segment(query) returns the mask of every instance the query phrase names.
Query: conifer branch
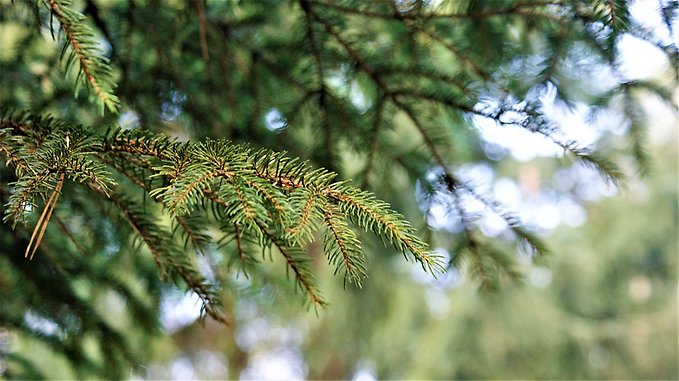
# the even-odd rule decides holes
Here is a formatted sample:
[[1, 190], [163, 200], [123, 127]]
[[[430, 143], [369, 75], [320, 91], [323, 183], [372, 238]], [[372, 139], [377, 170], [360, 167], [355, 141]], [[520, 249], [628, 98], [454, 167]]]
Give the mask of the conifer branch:
[[[207, 313], [219, 320], [218, 304], [200, 276], [181, 255], [171, 239], [172, 235], [159, 227], [131, 199], [107, 190], [114, 184], [103, 167], [105, 162], [165, 206], [185, 234], [185, 245], [190, 241], [198, 248], [210, 240], [198, 223], [191, 223], [197, 207], [204, 208], [205, 197], [221, 207], [214, 213], [234, 235], [239, 256], [245, 259], [242, 239], [250, 236], [276, 247], [285, 258], [298, 284], [314, 305], [323, 305], [324, 301], [318, 294], [304, 253], [299, 245], [310, 241], [322, 222], [328, 232], [324, 240], [324, 247], [330, 263], [357, 285], [366, 274], [359, 241], [345, 220], [350, 218], [360, 226], [382, 237], [400, 251], [411, 254], [428, 271], [442, 271], [439, 259], [415, 234], [409, 223], [370, 193], [357, 190], [344, 183], [333, 183], [334, 173], [321, 169], [313, 169], [305, 162], [289, 158], [283, 153], [264, 150], [253, 152], [222, 140], [197, 143], [177, 143], [164, 136], [149, 133], [111, 130], [99, 138], [86, 131], [77, 134], [65, 145], [57, 139], [68, 126], [56, 124], [31, 124], [30, 119], [19, 128], [2, 128], [4, 138], [19, 132], [25, 140], [32, 132], [33, 126], [50, 130], [40, 149], [45, 168], [59, 168], [72, 178], [90, 184], [91, 188], [113, 201], [151, 252], [163, 272], [173, 277], [178, 276], [202, 299]], [[43, 176], [23, 176], [20, 180], [42, 185]], [[86, 164], [63, 165], [76, 153]], [[35, 192], [35, 186], [26, 186], [24, 200]], [[14, 144], [7, 147], [9, 151], [19, 149], [13, 139], [3, 139]], [[95, 153], [104, 154], [97, 165]], [[151, 186], [150, 179], [157, 179], [155, 188]], [[53, 202], [47, 202], [47, 216]], [[21, 205], [14, 201], [11, 206]], [[47, 169], [44, 176], [51, 175]]]
[[356, 235], [345, 222], [345, 217], [335, 206], [327, 206], [323, 212], [323, 219], [327, 228], [327, 232], [324, 242], [324, 250], [328, 256], [330, 264], [335, 265], [336, 268], [335, 273], [343, 270], [345, 279], [348, 279], [359, 287], [361, 286], [361, 280], [366, 277], [365, 260], [360, 247], [360, 243]]
[[213, 320], [229, 325], [228, 321], [221, 311], [221, 304], [216, 290], [212, 288], [194, 268], [187, 257], [178, 251], [169, 238], [170, 234], [164, 231], [149, 219], [146, 213], [128, 197], [117, 194], [111, 197], [112, 202], [121, 210], [125, 218], [136, 233], [141, 239], [149, 250], [164, 276], [176, 281], [178, 278], [185, 282], [188, 288], [200, 298], [203, 304], [201, 310], [208, 314]]
[[486, 81], [492, 81], [492, 76], [488, 73], [459, 49], [449, 42], [444, 40], [442, 37], [426, 28], [421, 26], [416, 23], [407, 23], [405, 27], [410, 27], [435, 41], [448, 50], [464, 64], [470, 67], [474, 73], [478, 75], [482, 79]]
[[314, 222], [318, 220], [321, 215], [315, 200], [320, 196], [317, 192], [304, 189], [300, 189], [292, 193], [291, 198], [291, 203], [295, 209], [299, 211], [299, 215], [296, 220], [288, 230], [288, 233], [291, 241], [300, 244], [304, 244], [313, 240], [313, 234], [317, 227]]
[[109, 60], [103, 56], [94, 39], [94, 34], [90, 28], [83, 23], [85, 16], [69, 8], [70, 1], [62, 0], [46, 0], [45, 4], [53, 15], [58, 19], [60, 26], [64, 33], [66, 42], [62, 51], [62, 60], [66, 49], [69, 45], [72, 53], [66, 60], [66, 71], [68, 72], [74, 61], [78, 61], [80, 69], [76, 83], [82, 77], [91, 88], [100, 104], [100, 112], [103, 113], [104, 106], [111, 112], [116, 113], [121, 104], [118, 98], [113, 92], [115, 85], [112, 79], [112, 70], [109, 64]]
[[[503, 206], [498, 202], [480, 193], [469, 183], [462, 181], [456, 180], [454, 187], [447, 181], [448, 190], [456, 195], [456, 200], [459, 200], [459, 191], [463, 190], [482, 203], [490, 209], [492, 213], [502, 218], [510, 229], [517, 237], [520, 243], [524, 243], [527, 247], [534, 260], [536, 260], [547, 255], [549, 251], [546, 245], [538, 236], [526, 229], [518, 217], [513, 213], [505, 211]], [[463, 206], [458, 206], [457, 210], [463, 210]]]
[[311, 305], [315, 307], [325, 307], [327, 303], [317, 290], [316, 282], [312, 272], [308, 269], [308, 259], [305, 253], [299, 248], [287, 245], [278, 238], [267, 231], [264, 227], [260, 227], [270, 241], [277, 249], [285, 259], [289, 268], [293, 270], [295, 276], [296, 284], [303, 290], [304, 294], [308, 299]]
[[197, 215], [187, 215], [185, 216], [176, 216], [175, 220], [177, 224], [176, 226], [181, 228], [185, 235], [184, 247], [185, 251], [189, 243], [200, 253], [204, 253], [204, 248], [211, 240], [211, 236], [205, 233], [204, 234], [205, 224]]
[[[243, 230], [237, 223], [233, 222], [233, 223], [226, 225], [234, 229], [232, 233], [224, 236], [218, 243], [225, 245], [232, 241], [235, 241], [236, 250], [237, 256], [232, 256], [233, 259], [237, 257], [240, 262], [242, 271], [247, 278], [248, 276], [246, 266], [250, 265], [257, 262], [257, 260], [248, 254], [246, 246], [248, 244]], [[208, 197], [213, 200], [214, 200], [208, 193]]]
[[626, 0], [601, 0], [600, 6], [605, 8], [598, 13], [596, 7], [594, 8], [595, 16], [603, 17], [616, 33], [624, 32], [629, 24], [629, 7]]
[[[281, 238], [268, 231], [265, 226], [259, 225], [258, 227], [262, 233], [267, 243], [274, 245], [285, 259], [289, 268], [294, 272], [296, 282], [312, 305], [321, 307], [327, 304], [318, 292], [315, 284], [315, 280], [307, 265], [308, 260], [306, 255], [300, 248], [286, 244]], [[227, 208], [231, 207], [228, 202], [212, 191], [206, 191], [204, 194], [214, 202]], [[239, 252], [242, 256], [241, 244], [238, 240]], [[236, 237], [239, 237], [237, 223], [236, 226]]]
[[432, 273], [443, 272], [439, 256], [430, 251], [428, 247], [414, 235], [414, 231], [408, 222], [398, 213], [390, 210], [388, 204], [375, 198], [372, 194], [344, 186], [340, 184], [323, 191], [324, 195], [337, 201], [340, 208], [346, 214], [359, 226], [369, 231], [373, 231], [393, 245], [407, 257], [408, 252], [422, 265], [423, 269]]
[[[457, 187], [461, 185], [460, 181], [449, 171], [447, 162], [433, 139], [410, 106], [399, 99], [401, 94], [389, 88], [376, 70], [367, 63], [350, 44], [346, 41], [327, 23], [316, 15], [317, 20], [324, 25], [325, 29], [343, 46], [345, 50], [364, 72], [370, 76], [378, 86], [395, 105], [405, 113], [421, 135], [427, 148], [435, 162], [439, 165], [443, 172], [445, 184], [451, 193], [457, 193]], [[526, 230], [509, 214], [501, 212], [497, 204], [482, 197], [481, 201], [490, 205], [495, 212], [507, 220], [509, 225], [514, 231], [519, 239], [527, 243], [533, 252], [542, 254], [546, 252], [546, 246], [535, 236]], [[479, 112], [470, 106], [463, 105], [452, 99], [446, 99], [443, 103], [452, 108], [471, 113]], [[416, 91], [403, 92], [402, 95], [413, 96], [428, 100], [432, 99], [438, 101], [436, 97], [424, 95]], [[464, 207], [459, 205], [459, 211], [464, 214]]]
[[322, 124], [325, 137], [326, 152], [330, 166], [334, 166], [334, 151], [332, 126], [329, 119], [328, 102], [329, 95], [325, 83], [326, 76], [324, 72], [322, 59], [319, 51], [313, 27], [312, 16], [309, 3], [305, 0], [300, 0], [300, 4], [305, 14], [305, 19], [306, 33], [311, 49], [314, 60], [319, 83], [319, 87], [317, 91], [318, 95], [319, 108], [321, 112]]

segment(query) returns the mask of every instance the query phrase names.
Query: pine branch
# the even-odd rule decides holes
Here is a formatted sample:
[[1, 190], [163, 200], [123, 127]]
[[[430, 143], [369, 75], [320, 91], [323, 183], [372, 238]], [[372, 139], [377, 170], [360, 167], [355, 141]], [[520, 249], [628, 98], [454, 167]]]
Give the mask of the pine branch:
[[301, 248], [288, 245], [276, 236], [266, 231], [265, 227], [260, 227], [270, 241], [285, 259], [289, 268], [293, 270], [297, 286], [303, 291], [310, 304], [316, 307], [323, 307], [328, 304], [319, 293], [317, 289], [315, 278], [309, 267], [309, 260], [307, 255]]
[[107, 58], [103, 56], [96, 42], [94, 33], [83, 21], [85, 16], [69, 8], [70, 1], [64, 0], [42, 0], [50, 11], [52, 16], [56, 17], [65, 36], [65, 42], [61, 55], [63, 59], [66, 49], [70, 46], [71, 53], [66, 60], [66, 73], [76, 60], [79, 64], [79, 73], [75, 82], [80, 85], [80, 78], [83, 78], [83, 82], [89, 85], [98, 100], [101, 115], [105, 106], [111, 113], [116, 113], [120, 106], [120, 102], [113, 92], [115, 85], [112, 79], [112, 71]]
[[[585, 165], [595, 169], [610, 183], [617, 185], [624, 179], [624, 175], [619, 169], [615, 163], [605, 157], [595, 153], [593, 149], [581, 146], [578, 142], [570, 140], [564, 140], [558, 136], [558, 128], [543, 117], [536, 110], [530, 106], [520, 106], [518, 107], [503, 105], [495, 109], [490, 108], [480, 109], [476, 108], [469, 113], [491, 119], [501, 126], [517, 126], [533, 133], [540, 134], [564, 150], [564, 152], [569, 153], [578, 161]], [[505, 118], [505, 114], [511, 115]]]
[[318, 221], [323, 217], [318, 204], [319, 193], [314, 191], [310, 191], [303, 188], [291, 193], [290, 199], [291, 207], [299, 212], [288, 230], [288, 238], [291, 242], [302, 245], [312, 241], [314, 232], [318, 230]]
[[327, 206], [323, 212], [323, 220], [327, 228], [327, 232], [324, 239], [324, 251], [327, 253], [330, 264], [336, 267], [335, 273], [342, 271], [345, 279], [349, 279], [353, 283], [360, 287], [362, 279], [366, 278], [365, 258], [360, 247], [360, 243], [356, 235], [345, 222], [346, 218], [335, 206]]
[[435, 273], [443, 271], [440, 261], [440, 256], [430, 251], [426, 244], [416, 237], [410, 224], [399, 214], [389, 209], [389, 205], [383, 201], [377, 199], [368, 192], [348, 187], [342, 184], [338, 184], [327, 189], [324, 195], [338, 202], [340, 209], [345, 213], [359, 226], [378, 235], [389, 242], [406, 256], [409, 252], [422, 266], [425, 271]]
[[116, 193], [110, 200], [121, 210], [126, 220], [148, 248], [163, 275], [168, 278], [176, 281], [180, 279], [200, 298], [203, 304], [201, 310], [217, 321], [228, 325], [227, 319], [221, 311], [221, 304], [216, 290], [204, 280], [202, 275], [196, 270], [185, 255], [179, 251], [170, 239], [171, 235], [163, 230], [152, 221], [142, 208], [129, 198]]
[[[190, 137], [226, 131], [231, 140], [206, 140], [184, 143], [146, 129], [96, 131], [54, 118], [41, 118], [29, 113], [0, 118], [0, 168], [5, 180], [0, 189], [6, 225], [0, 253], [0, 296], [11, 296], [9, 308], [0, 310], [0, 320], [21, 335], [32, 336], [69, 358], [79, 379], [91, 374], [124, 378], [121, 363], [139, 361], [116, 348], [128, 346], [90, 307], [96, 299], [81, 294], [72, 279], [98, 285], [93, 293], [113, 291], [124, 299], [148, 332], [157, 324], [158, 279], [169, 280], [196, 293], [203, 302], [203, 313], [225, 322], [219, 305], [222, 287], [245, 287], [213, 267], [204, 276], [196, 265], [214, 260], [254, 277], [252, 284], [271, 281], [258, 258], [283, 261], [292, 282], [311, 306], [325, 305], [315, 279], [316, 263], [311, 242], [320, 240], [328, 263], [348, 281], [360, 286], [366, 277], [368, 259], [363, 253], [357, 227], [369, 232], [433, 273], [444, 266], [404, 217], [372, 194], [337, 180], [337, 174], [316, 165], [341, 168], [340, 179], [365, 165], [358, 177], [383, 195], [400, 197], [395, 188], [402, 181], [417, 181], [431, 202], [440, 202], [461, 220], [461, 231], [453, 236], [451, 267], [463, 262], [485, 290], [499, 288], [503, 279], [518, 277], [513, 253], [497, 250], [479, 228], [481, 217], [493, 214], [503, 220], [516, 245], [537, 259], [547, 251], [541, 240], [505, 207], [454, 172], [453, 167], [481, 154], [473, 129], [464, 128], [478, 116], [491, 119], [500, 126], [517, 126], [546, 137], [564, 150], [564, 156], [595, 169], [609, 182], [621, 181], [622, 171], [602, 151], [573, 142], [539, 109], [541, 83], [553, 82], [559, 99], [572, 106], [599, 96], [601, 108], [615, 109], [611, 96], [624, 99], [623, 123], [629, 122], [630, 149], [642, 170], [646, 167], [645, 129], [636, 89], [647, 90], [669, 101], [672, 87], [628, 80], [620, 68], [616, 43], [624, 32], [658, 47], [669, 59], [670, 69], [679, 68], [676, 44], [636, 23], [629, 13], [629, 0], [548, 0], [464, 1], [437, 5], [427, 0], [346, 1], [300, 0], [285, 4], [217, 4], [193, 0], [194, 15], [173, 18], [176, 8], [155, 1], [101, 8], [87, 0], [84, 10], [116, 50], [125, 83], [120, 96], [130, 100], [130, 112], [152, 130], [188, 126]], [[60, 60], [66, 68], [102, 110], [116, 111], [122, 106], [115, 94], [114, 74], [97, 37], [71, 0], [37, 0], [36, 13], [50, 11], [50, 30], [63, 47]], [[58, 110], [66, 118], [82, 118], [97, 126], [109, 124], [113, 117], [97, 118], [63, 102], [63, 81], [52, 81], [52, 57], [34, 43], [41, 35], [20, 32], [15, 48], [5, 53], [9, 106]], [[613, 72], [614, 89], [596, 94], [577, 93], [585, 79], [570, 68], [584, 63]], [[25, 305], [65, 330], [47, 336], [25, 321]], [[154, 258], [162, 277], [146, 255], [131, 257], [110, 251], [127, 238]], [[263, 128], [262, 115], [276, 109], [285, 117], [286, 126], [273, 134]], [[663, 21], [671, 33], [679, 6], [673, 1], [660, 5]], [[147, 285], [139, 299], [121, 283], [141, 278]], [[6, 251], [18, 245], [27, 246], [26, 255], [40, 252], [33, 263]], [[275, 147], [315, 159], [314, 164], [258, 147]], [[103, 358], [90, 358], [81, 343], [92, 339]], [[101, 17], [121, 21], [119, 31], [107, 32]], [[108, 273], [108, 269], [127, 268], [130, 260], [135, 274]], [[40, 85], [23, 88], [25, 78], [41, 79]], [[169, 122], [162, 112], [169, 105], [177, 119]], [[25, 21], [19, 11], [2, 22]], [[36, 226], [9, 230], [25, 219]], [[486, 96], [499, 105], [480, 108]], [[86, 258], [103, 249], [106, 255]], [[320, 134], [308, 138], [307, 128]], [[249, 140], [255, 149], [239, 144]], [[111, 372], [102, 372], [102, 360]]]
[[595, 7], [594, 9], [595, 15], [605, 19], [607, 24], [611, 26], [616, 33], [623, 33], [628, 28], [630, 20], [629, 19], [629, 8], [627, 0], [600, 0], [598, 6], [603, 8], [599, 13]]
[[[229, 243], [234, 242], [236, 251], [228, 263], [229, 267], [237, 260], [240, 264], [240, 271], [247, 277], [249, 277], [248, 270], [253, 266], [259, 262], [251, 253], [252, 247], [256, 247], [260, 244], [258, 241], [251, 239], [237, 223], [231, 223], [224, 219], [220, 230], [225, 234], [217, 243], [221, 248], [229, 244]], [[213, 198], [208, 193], [208, 197]]]
[[[19, 330], [64, 354], [66, 359], [81, 370], [111, 377], [120, 377], [121, 363], [134, 361], [135, 355], [130, 352], [128, 344], [123, 336], [109, 325], [94, 308], [87, 298], [76, 292], [73, 286], [74, 277], [70, 263], [61, 262], [58, 256], [43, 245], [41, 249], [46, 255], [40, 257], [40, 266], [31, 266], [21, 258], [3, 253], [0, 267], [5, 273], [7, 261], [13, 267], [15, 276], [14, 281], [16, 285], [10, 286], [8, 290], [14, 290], [21, 286], [23, 298], [28, 299], [40, 295], [48, 294], [50, 298], [43, 298], [41, 304], [36, 305], [28, 311], [12, 307], [0, 309], [0, 321]], [[78, 339], [85, 331], [99, 343], [99, 349], [110, 356], [109, 366], [99, 366], [83, 351]], [[40, 328], [28, 323], [26, 317], [27, 313], [39, 319], [44, 319], [58, 324], [61, 330], [57, 332], [47, 332]], [[63, 312], [50, 317], [49, 313], [55, 309]], [[7, 298], [8, 302], [16, 301], [16, 298]], [[62, 307], [66, 305], [70, 306], [65, 311]], [[67, 330], [71, 335], [62, 335]], [[95, 278], [102, 276], [98, 273]]]
[[358, 284], [365, 275], [365, 267], [358, 239], [347, 223], [350, 219], [389, 242], [398, 250], [411, 255], [428, 271], [442, 271], [439, 259], [416, 235], [409, 223], [370, 193], [358, 190], [345, 183], [332, 183], [335, 174], [324, 169], [314, 169], [306, 162], [289, 158], [285, 153], [265, 150], [255, 151], [233, 145], [223, 140], [194, 143], [177, 143], [164, 136], [150, 133], [110, 130], [102, 136], [96, 136], [86, 130], [63, 137], [70, 127], [58, 124], [31, 123], [35, 119], [25, 118], [24, 122], [9, 128], [10, 122], [2, 121], [3, 141], [20, 135], [27, 142], [33, 127], [50, 130], [38, 148], [41, 167], [33, 164], [31, 168], [45, 168], [43, 176], [25, 175], [18, 180], [26, 191], [15, 193], [9, 203], [15, 220], [26, 200], [39, 191], [46, 195], [45, 179], [52, 174], [51, 168], [75, 180], [86, 183], [96, 192], [112, 200], [152, 254], [163, 273], [173, 278], [178, 277], [202, 298], [206, 312], [217, 319], [222, 319], [215, 296], [172, 240], [172, 234], [157, 226], [146, 212], [130, 198], [119, 193], [105, 165], [110, 165], [165, 207], [185, 234], [184, 243], [193, 242], [199, 248], [211, 239], [203, 233], [202, 222], [192, 222], [208, 200], [219, 206], [212, 212], [221, 224], [225, 237], [235, 238], [238, 257], [249, 263], [243, 243], [247, 240], [258, 241], [265, 246], [273, 244], [283, 256], [294, 274], [298, 285], [314, 305], [323, 305], [324, 301], [317, 293], [308, 261], [300, 245], [313, 239], [315, 232], [325, 228], [324, 249], [330, 262], [351, 281]]
[[643, 123], [643, 111], [634, 98], [635, 95], [633, 91], [636, 84], [626, 84], [622, 87], [622, 91], [624, 106], [624, 113], [629, 122], [628, 134], [632, 137], [631, 144], [631, 148], [632, 154], [635, 160], [640, 174], [645, 176], [650, 171], [651, 167], [649, 154], [646, 150], [647, 143], [646, 132], [646, 127]]
[[[318, 292], [317, 287], [315, 284], [315, 279], [308, 266], [308, 257], [301, 248], [288, 244], [280, 237], [268, 231], [266, 227], [259, 225], [258, 227], [263, 235], [264, 242], [269, 245], [272, 244], [285, 259], [289, 268], [294, 272], [296, 283], [303, 292], [308, 301], [314, 306], [323, 306], [327, 304]], [[206, 196], [216, 203], [223, 206], [228, 209], [230, 206], [228, 202], [213, 192], [207, 190]], [[238, 243], [240, 253], [240, 239]], [[236, 237], [239, 237], [237, 230]]]
[[189, 244], [200, 253], [205, 253], [205, 247], [212, 241], [212, 237], [205, 232], [207, 225], [206, 221], [202, 217], [197, 214], [190, 214], [192, 215], [178, 216], [175, 217], [176, 224], [176, 228], [180, 228], [184, 234], [184, 250], [186, 250]]

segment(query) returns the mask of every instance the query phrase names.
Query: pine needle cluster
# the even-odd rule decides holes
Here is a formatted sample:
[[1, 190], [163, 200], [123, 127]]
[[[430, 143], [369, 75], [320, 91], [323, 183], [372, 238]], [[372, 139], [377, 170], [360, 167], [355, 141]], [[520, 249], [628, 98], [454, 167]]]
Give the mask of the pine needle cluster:
[[[204, 247], [210, 242], [236, 242], [236, 258], [253, 258], [252, 249], [241, 242], [256, 242], [260, 248], [274, 249], [284, 257], [301, 291], [313, 306], [323, 306], [325, 302], [318, 292], [304, 247], [319, 234], [323, 234], [323, 246], [328, 259], [345, 278], [359, 286], [365, 275], [365, 258], [357, 235], [351, 225], [373, 232], [430, 272], [442, 272], [443, 265], [402, 216], [368, 192], [359, 190], [344, 182], [333, 182], [335, 174], [323, 169], [313, 169], [308, 163], [279, 152], [251, 149], [221, 140], [181, 143], [162, 135], [142, 130], [125, 131], [116, 127], [99, 136], [86, 127], [61, 123], [51, 118], [24, 114], [17, 116], [8, 116], [0, 120], [0, 146], [17, 177], [5, 213], [5, 220], [14, 226], [33, 210], [45, 209], [35, 229], [40, 231], [34, 247], [38, 246], [65, 179], [82, 184], [103, 199], [113, 203], [150, 251], [165, 278], [183, 282], [203, 300], [205, 311], [217, 320], [226, 320], [218, 311], [218, 299], [184, 252], [174, 241], [172, 234], [164, 229], [138, 204], [128, 197], [122, 178], [134, 184], [160, 205], [184, 234], [184, 246]], [[218, 233], [208, 230], [210, 223], [218, 226]], [[48, 200], [40, 206], [39, 199]]]

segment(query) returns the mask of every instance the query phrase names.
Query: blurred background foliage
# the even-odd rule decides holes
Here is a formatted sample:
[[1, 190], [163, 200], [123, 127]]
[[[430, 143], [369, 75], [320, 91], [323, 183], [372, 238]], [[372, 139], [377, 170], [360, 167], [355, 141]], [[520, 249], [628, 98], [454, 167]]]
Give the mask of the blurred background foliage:
[[[306, 312], [275, 256], [247, 274], [226, 271], [228, 256], [213, 248], [196, 259], [203, 272], [221, 280], [229, 327], [199, 317], [197, 298], [159, 280], [155, 264], [106, 206], [97, 205], [81, 188], [70, 187], [60, 202], [37, 260], [30, 263], [21, 258], [28, 236], [3, 225], [0, 231], [0, 376], [11, 378], [66, 378], [81, 377], [175, 379], [504, 379], [527, 378], [594, 379], [677, 379], [678, 375], [677, 258], [678, 205], [676, 45], [676, 1], [613, 1], [631, 12], [619, 22], [597, 1], [559, 1], [524, 9], [514, 1], [375, 2], [373, 12], [405, 17], [436, 8], [438, 12], [464, 15], [513, 9], [515, 14], [400, 24], [343, 12], [341, 8], [371, 11], [358, 2], [76, 0], [72, 7], [85, 13], [114, 69], [121, 113], [98, 114], [83, 91], [73, 99], [74, 72], [66, 74], [59, 60], [60, 42], [50, 38], [48, 14], [35, 15], [32, 1], [0, 2], [0, 104], [3, 110], [33, 110], [98, 128], [113, 124], [165, 132], [182, 140], [221, 136], [253, 146], [289, 151], [375, 192], [412, 221], [439, 253], [451, 261], [450, 271], [434, 279], [378, 242], [366, 241], [369, 277], [360, 289], [344, 284], [322, 260], [313, 265], [330, 307]], [[413, 123], [346, 51], [330, 31], [337, 29], [384, 78], [425, 123], [451, 169], [511, 209], [550, 246], [551, 254], [537, 262], [518, 245], [504, 222], [470, 201], [480, 241], [492, 242], [506, 254], [519, 279], [509, 271], [492, 275], [500, 291], [480, 293], [478, 277], [471, 276], [473, 257], [464, 250], [463, 223], [435, 182], [440, 171]], [[618, 190], [593, 170], [565, 159], [563, 149], [526, 131], [464, 114], [448, 103], [459, 100], [461, 108], [501, 104], [537, 104], [540, 112], [561, 124], [568, 136], [591, 144], [617, 161], [628, 178]], [[80, 248], [63, 237], [62, 223], [76, 233]], [[320, 245], [309, 245], [312, 258], [322, 257]], [[455, 79], [427, 78], [432, 73], [446, 73]], [[438, 41], [436, 32], [445, 35], [455, 48]], [[305, 14], [303, 4], [312, 4], [317, 16]], [[425, 75], [397, 67], [421, 66]], [[3, 166], [0, 180], [12, 177]], [[10, 190], [0, 187], [3, 203]]]

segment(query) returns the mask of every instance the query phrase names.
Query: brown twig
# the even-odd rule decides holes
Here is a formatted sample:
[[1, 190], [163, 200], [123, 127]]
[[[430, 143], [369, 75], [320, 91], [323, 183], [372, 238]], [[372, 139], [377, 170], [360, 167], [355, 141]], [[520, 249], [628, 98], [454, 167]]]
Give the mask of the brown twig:
[[32, 260], [34, 255], [42, 240], [44, 233], [49, 222], [63, 185], [65, 175], [62, 171], [56, 186], [55, 189], [48, 200], [42, 213], [34, 229], [28, 246], [26, 249], [25, 256]]

